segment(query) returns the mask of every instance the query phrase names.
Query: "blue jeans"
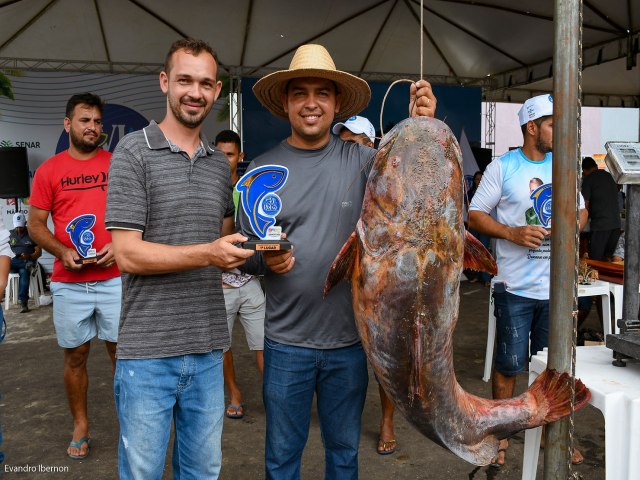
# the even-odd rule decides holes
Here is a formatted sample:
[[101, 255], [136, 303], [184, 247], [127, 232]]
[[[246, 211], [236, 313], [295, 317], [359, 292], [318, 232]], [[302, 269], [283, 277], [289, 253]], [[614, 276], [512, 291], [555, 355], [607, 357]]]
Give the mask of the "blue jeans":
[[120, 434], [118, 454], [119, 480], [160, 480], [162, 476], [172, 421], [174, 421], [173, 478], [177, 480], [193, 480], [217, 479], [221, 468], [221, 437], [223, 424], [224, 402], [222, 360], [222, 350], [216, 350], [205, 354], [195, 354], [164, 358], [117, 360], [114, 382], [115, 403], [120, 425]]
[[[530, 356], [548, 346], [549, 300], [539, 300], [523, 297], [506, 292], [500, 292], [500, 284], [495, 284], [493, 297], [495, 302], [496, 330], [497, 344], [495, 370], [507, 376], [513, 376], [523, 371], [527, 365]], [[531, 342], [529, 353], [529, 338]]]
[[30, 260], [22, 260], [15, 257], [11, 259], [11, 263], [10, 272], [19, 274], [19, 282], [18, 297], [21, 303], [28, 301], [29, 296], [30, 276], [30, 272], [27, 268], [27, 264], [37, 268], [36, 263]]
[[358, 449], [360, 436], [361, 418], [365, 400], [368, 381], [366, 358], [361, 344], [335, 349], [312, 349], [281, 344], [265, 338], [263, 395], [266, 414], [266, 435], [265, 464], [267, 480], [296, 480], [300, 478], [301, 457], [308, 437], [313, 396], [317, 393], [317, 406], [322, 438], [325, 449], [325, 480], [346, 480], [358, 478]]

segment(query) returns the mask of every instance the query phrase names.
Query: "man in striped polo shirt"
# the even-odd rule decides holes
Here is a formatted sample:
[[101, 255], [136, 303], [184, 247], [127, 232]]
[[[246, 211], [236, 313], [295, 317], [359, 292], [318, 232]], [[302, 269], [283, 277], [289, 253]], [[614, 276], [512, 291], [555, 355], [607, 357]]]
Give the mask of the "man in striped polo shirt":
[[114, 388], [120, 426], [119, 479], [159, 480], [162, 476], [172, 419], [175, 423], [173, 465], [174, 477], [213, 479], [218, 477], [221, 464], [221, 438], [224, 408], [222, 352], [230, 344], [220, 270], [240, 266], [254, 252], [236, 247], [233, 243], [247, 241], [244, 236], [234, 233], [233, 208], [230, 167], [224, 155], [211, 147], [201, 133], [201, 126], [220, 92], [221, 82], [217, 80], [217, 59], [211, 47], [203, 41], [188, 39], [175, 42], [170, 49], [160, 76], [160, 87], [167, 97], [167, 113], [163, 120], [124, 137], [114, 152], [111, 169], [106, 223], [112, 234], [116, 259], [125, 276]]

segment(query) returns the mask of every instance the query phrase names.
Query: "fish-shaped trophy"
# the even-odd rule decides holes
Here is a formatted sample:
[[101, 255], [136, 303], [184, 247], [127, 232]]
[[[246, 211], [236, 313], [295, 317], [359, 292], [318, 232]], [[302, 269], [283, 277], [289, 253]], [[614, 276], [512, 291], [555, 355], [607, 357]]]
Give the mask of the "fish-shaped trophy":
[[237, 183], [235, 188], [239, 193], [242, 207], [249, 221], [251, 229], [258, 239], [252, 239], [243, 243], [242, 248], [263, 251], [288, 250], [292, 247], [288, 240], [281, 240], [282, 228], [276, 225], [276, 216], [282, 211], [282, 201], [276, 193], [283, 187], [288, 177], [288, 168], [278, 165], [265, 165], [256, 168], [244, 174]]
[[103, 255], [97, 255], [97, 251], [93, 246], [93, 242], [95, 238], [94, 234], [91, 230], [96, 221], [96, 216], [92, 214], [85, 214], [77, 217], [70, 221], [65, 230], [69, 235], [70, 239], [80, 256], [80, 259], [76, 260], [75, 263], [84, 265], [96, 263]]

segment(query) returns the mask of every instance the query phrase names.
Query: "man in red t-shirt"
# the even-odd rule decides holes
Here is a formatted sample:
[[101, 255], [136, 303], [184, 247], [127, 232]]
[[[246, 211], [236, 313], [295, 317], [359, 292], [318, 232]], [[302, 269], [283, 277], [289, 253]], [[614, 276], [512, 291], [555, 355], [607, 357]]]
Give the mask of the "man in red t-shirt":
[[[67, 104], [64, 128], [69, 134], [69, 148], [44, 162], [37, 170], [33, 181], [29, 215], [30, 232], [32, 239], [56, 257], [50, 288], [53, 294], [54, 322], [58, 343], [64, 350], [64, 380], [71, 412], [74, 419], [74, 432], [66, 454], [73, 459], [84, 459], [89, 453], [91, 442], [87, 410], [88, 377], [86, 368], [91, 339], [97, 335], [99, 339], [104, 340], [114, 368], [121, 298], [121, 284], [120, 275], [111, 247], [111, 235], [105, 228], [104, 221], [110, 153], [100, 148], [101, 141], [103, 104], [98, 96], [88, 93], [71, 96]], [[50, 214], [54, 228], [52, 232], [46, 224]]]

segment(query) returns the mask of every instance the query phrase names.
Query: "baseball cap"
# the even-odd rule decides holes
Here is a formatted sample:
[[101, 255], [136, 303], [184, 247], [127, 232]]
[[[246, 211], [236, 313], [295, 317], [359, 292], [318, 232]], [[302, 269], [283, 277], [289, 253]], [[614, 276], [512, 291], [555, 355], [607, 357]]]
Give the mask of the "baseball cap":
[[375, 141], [375, 129], [371, 122], [367, 118], [360, 116], [352, 116], [345, 121], [338, 123], [332, 128], [332, 132], [338, 136], [343, 126], [355, 134], [366, 134], [369, 139], [373, 142]]
[[26, 216], [22, 213], [18, 212], [13, 215], [13, 224], [14, 228], [20, 227], [24, 227], [26, 224]]
[[519, 120], [521, 126], [526, 124], [529, 121], [538, 119], [545, 116], [549, 116], [553, 114], [553, 100], [551, 94], [543, 94], [526, 100], [526, 101], [518, 113]]

